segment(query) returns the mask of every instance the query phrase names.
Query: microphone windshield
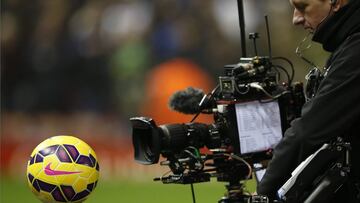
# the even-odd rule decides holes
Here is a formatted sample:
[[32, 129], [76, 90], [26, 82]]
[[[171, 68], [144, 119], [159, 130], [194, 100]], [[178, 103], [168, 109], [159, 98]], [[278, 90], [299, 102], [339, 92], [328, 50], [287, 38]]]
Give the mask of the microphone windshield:
[[187, 89], [175, 92], [170, 98], [169, 101], [169, 108], [178, 112], [186, 114], [195, 114], [199, 112], [200, 108], [199, 104], [205, 94], [204, 94], [203, 90], [191, 87], [188, 87]]

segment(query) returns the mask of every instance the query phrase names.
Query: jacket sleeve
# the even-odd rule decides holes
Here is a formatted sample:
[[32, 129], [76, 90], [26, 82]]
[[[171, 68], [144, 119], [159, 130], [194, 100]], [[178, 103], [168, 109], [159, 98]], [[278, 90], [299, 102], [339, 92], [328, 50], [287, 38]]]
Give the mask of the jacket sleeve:
[[314, 152], [323, 144], [339, 136], [343, 136], [347, 134], [346, 130], [351, 129], [355, 122], [359, 123], [360, 116], [360, 35], [356, 35], [347, 39], [339, 49], [339, 50], [333, 53], [331, 65], [326, 76], [322, 81], [316, 96], [310, 101], [303, 106], [301, 118], [294, 120], [286, 131], [283, 138], [274, 150], [274, 155], [261, 182], [258, 184], [257, 191], [258, 194], [266, 195], [274, 199], [277, 191], [291, 175], [291, 173], [301, 161]]

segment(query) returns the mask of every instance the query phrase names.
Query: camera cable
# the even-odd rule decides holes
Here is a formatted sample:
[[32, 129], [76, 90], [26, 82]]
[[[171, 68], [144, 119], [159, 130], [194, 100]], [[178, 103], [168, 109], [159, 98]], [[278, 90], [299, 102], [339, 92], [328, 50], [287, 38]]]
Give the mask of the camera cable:
[[272, 95], [268, 92], [257, 82], [252, 82], [254, 83], [250, 83], [249, 86], [253, 88], [257, 89], [261, 91], [272, 100], [278, 99], [280, 97], [286, 94], [290, 93], [290, 91], [286, 90], [278, 94], [273, 96], [274, 95]]
[[191, 121], [191, 123], [195, 121], [195, 119], [199, 116], [202, 111], [204, 106], [206, 106], [208, 102], [210, 102], [213, 98], [214, 94], [217, 92], [220, 87], [219, 83], [209, 94], [205, 94], [201, 101], [199, 103], [199, 112], [197, 112], [191, 120], [190, 123]]
[[[292, 82], [294, 78], [295, 72], [294, 66], [292, 62], [288, 59], [284, 57], [278, 56], [280, 57], [273, 57], [272, 60], [282, 60], [286, 62], [290, 65], [291, 71], [291, 73], [289, 85], [291, 85]], [[285, 72], [289, 72], [287, 71], [285, 70]]]
[[252, 170], [252, 168], [248, 162], [239, 156], [238, 156], [234, 154], [229, 154], [228, 156], [234, 159], [242, 162], [248, 167], [249, 171], [249, 173], [247, 175], [246, 179], [247, 179], [251, 178]]
[[291, 76], [289, 75], [288, 71], [285, 71], [287, 70], [283, 67], [279, 65], [273, 65], [273, 66], [278, 73], [279, 73], [278, 69], [282, 70], [286, 75], [288, 80], [288, 81], [289, 86], [292, 82]]

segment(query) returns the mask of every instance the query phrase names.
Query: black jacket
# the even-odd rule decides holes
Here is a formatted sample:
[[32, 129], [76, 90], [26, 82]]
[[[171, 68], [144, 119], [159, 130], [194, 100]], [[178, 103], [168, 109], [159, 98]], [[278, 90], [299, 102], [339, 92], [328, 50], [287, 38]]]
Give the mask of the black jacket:
[[[351, 180], [360, 180], [360, 0], [353, 0], [333, 15], [323, 22], [314, 35], [313, 40], [322, 44], [324, 49], [332, 53], [326, 65], [327, 69], [325, 76], [320, 85], [315, 97], [313, 98], [303, 106], [301, 118], [295, 120], [291, 123], [291, 127], [286, 131], [282, 140], [275, 148], [273, 157], [262, 180], [258, 185], [257, 190], [258, 194], [266, 195], [272, 198], [276, 197], [276, 192], [286, 181], [291, 176], [291, 172], [305, 159], [311, 154], [315, 152], [322, 144], [330, 141], [339, 136], [346, 137], [351, 143], [352, 148], [351, 155]], [[332, 202], [359, 202], [359, 200], [354, 200], [354, 194], [357, 190], [352, 186], [342, 188], [342, 195], [337, 195]]]

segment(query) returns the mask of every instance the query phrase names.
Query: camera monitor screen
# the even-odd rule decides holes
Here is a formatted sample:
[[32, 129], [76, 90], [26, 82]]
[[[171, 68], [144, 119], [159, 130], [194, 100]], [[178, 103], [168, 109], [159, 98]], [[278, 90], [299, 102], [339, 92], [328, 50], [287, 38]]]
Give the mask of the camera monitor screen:
[[239, 103], [235, 104], [235, 107], [237, 123], [238, 132], [240, 144], [240, 153], [243, 154], [266, 151], [267, 150], [275, 147], [282, 137], [282, 131], [281, 124], [280, 111], [279, 106], [277, 101], [266, 102], [252, 101], [251, 102]]

